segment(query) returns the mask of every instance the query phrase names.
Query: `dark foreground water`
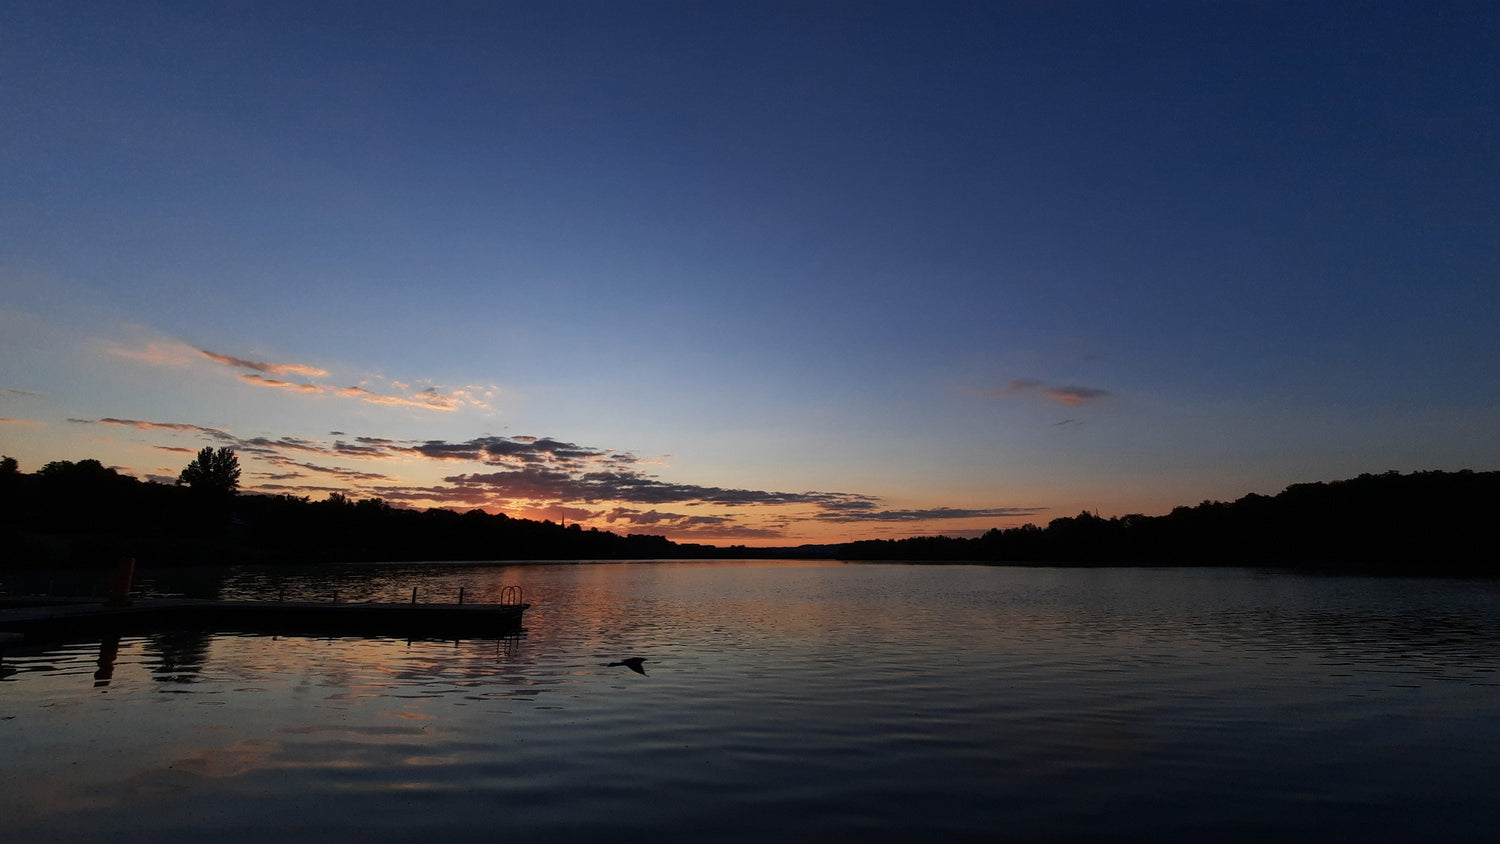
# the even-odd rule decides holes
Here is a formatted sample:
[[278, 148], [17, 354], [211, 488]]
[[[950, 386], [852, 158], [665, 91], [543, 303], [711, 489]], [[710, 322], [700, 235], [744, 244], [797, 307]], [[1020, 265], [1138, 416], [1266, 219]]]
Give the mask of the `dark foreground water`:
[[[152, 585], [156, 590], [246, 596], [408, 600], [414, 585], [430, 600], [497, 600], [502, 585], [521, 585], [532, 604], [523, 635], [509, 639], [452, 641], [205, 635], [185, 631], [9, 650], [0, 689], [0, 839], [93, 841], [914, 840], [1494, 840], [1500, 809], [1500, 583], [1478, 581], [1306, 576], [1235, 569], [1071, 569], [732, 562], [355, 568], [319, 573], [251, 569]], [[645, 656], [645, 676], [606, 662]]]

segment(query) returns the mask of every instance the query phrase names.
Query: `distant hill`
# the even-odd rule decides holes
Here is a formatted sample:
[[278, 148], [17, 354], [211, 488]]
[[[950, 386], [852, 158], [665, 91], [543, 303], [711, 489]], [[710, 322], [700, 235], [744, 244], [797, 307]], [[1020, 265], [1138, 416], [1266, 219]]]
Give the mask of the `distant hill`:
[[1052, 520], [1044, 529], [1033, 525], [991, 531], [978, 538], [922, 537], [852, 542], [839, 555], [846, 560], [964, 561], [1065, 564], [1273, 565], [1416, 573], [1500, 575], [1500, 472], [1467, 471], [1366, 474], [1347, 480], [1292, 485], [1274, 497], [1252, 494], [1230, 503], [1206, 501], [1194, 507], [1179, 507], [1164, 516], [1130, 515], [1105, 519], [1088, 513]]

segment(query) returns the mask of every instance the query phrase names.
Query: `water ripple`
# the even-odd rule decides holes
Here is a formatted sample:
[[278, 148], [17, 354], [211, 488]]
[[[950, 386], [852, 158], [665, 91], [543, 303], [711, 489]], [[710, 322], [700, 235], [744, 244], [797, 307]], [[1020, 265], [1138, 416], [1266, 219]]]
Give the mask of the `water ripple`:
[[[1500, 736], [1500, 588], [1483, 582], [1335, 579], [1230, 570], [1142, 570], [674, 563], [655, 565], [348, 567], [314, 571], [234, 569], [210, 590], [226, 596], [401, 600], [412, 592], [498, 598], [501, 587], [519, 582], [534, 605], [522, 634], [507, 640], [415, 641], [387, 638], [229, 636], [186, 631], [10, 649], [0, 690], [0, 731], [8, 789], [0, 805], [19, 841], [46, 835], [79, 840], [306, 837], [306, 830], [358, 827], [374, 838], [479, 837], [479, 830], [611, 840], [690, 834], [722, 840], [822, 837], [988, 839], [1001, 829], [1010, 840], [1305, 837], [1324, 828], [1375, 841], [1427, 836], [1455, 839], [1497, 821], [1486, 788], [1498, 772], [1489, 749]], [[645, 656], [644, 676], [608, 663]]]

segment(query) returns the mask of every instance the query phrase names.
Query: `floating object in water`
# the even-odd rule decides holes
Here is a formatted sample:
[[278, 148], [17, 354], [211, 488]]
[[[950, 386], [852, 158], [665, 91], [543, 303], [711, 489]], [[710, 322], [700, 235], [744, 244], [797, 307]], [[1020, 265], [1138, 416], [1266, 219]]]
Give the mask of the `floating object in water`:
[[608, 663], [606, 667], [624, 666], [637, 673], [646, 675], [642, 664], [646, 661], [645, 658], [637, 657], [630, 657], [617, 662]]

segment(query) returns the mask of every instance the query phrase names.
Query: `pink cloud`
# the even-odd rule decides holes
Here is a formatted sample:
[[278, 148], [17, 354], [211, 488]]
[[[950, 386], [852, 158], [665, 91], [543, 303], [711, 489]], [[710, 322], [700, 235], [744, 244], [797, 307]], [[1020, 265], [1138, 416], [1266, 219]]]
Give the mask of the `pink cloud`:
[[130, 427], [143, 431], [161, 430], [185, 433], [201, 433], [222, 440], [233, 440], [232, 436], [219, 429], [183, 423], [168, 423], [107, 417], [100, 419], [95, 423], [90, 420], [76, 419], [69, 419], [70, 422], [86, 424], [102, 424]]
[[1049, 386], [1040, 380], [1028, 378], [1017, 378], [1009, 381], [1004, 387], [985, 389], [967, 387], [961, 388], [964, 392], [994, 398], [1008, 398], [1018, 396], [1039, 396], [1069, 406], [1084, 405], [1108, 398], [1111, 394], [1103, 389], [1073, 385]]
[[195, 359], [193, 354], [196, 350], [185, 344], [175, 341], [150, 341], [142, 348], [129, 348], [113, 343], [105, 344], [105, 351], [109, 354], [158, 366], [166, 366], [183, 367], [191, 365]]
[[249, 373], [241, 373], [238, 377], [242, 380], [256, 385], [303, 392], [319, 393], [324, 390], [316, 385], [308, 384], [303, 384], [265, 377], [261, 375]]
[[207, 358], [228, 366], [252, 370], [272, 375], [300, 375], [308, 377], [323, 377], [329, 375], [325, 370], [312, 366], [300, 364], [278, 364], [249, 360], [216, 353], [201, 348], [196, 350]]
[[1109, 396], [1107, 391], [1100, 389], [1075, 386], [1064, 386], [1044, 389], [1043, 396], [1065, 405], [1074, 406], [1086, 404], [1101, 400]]

